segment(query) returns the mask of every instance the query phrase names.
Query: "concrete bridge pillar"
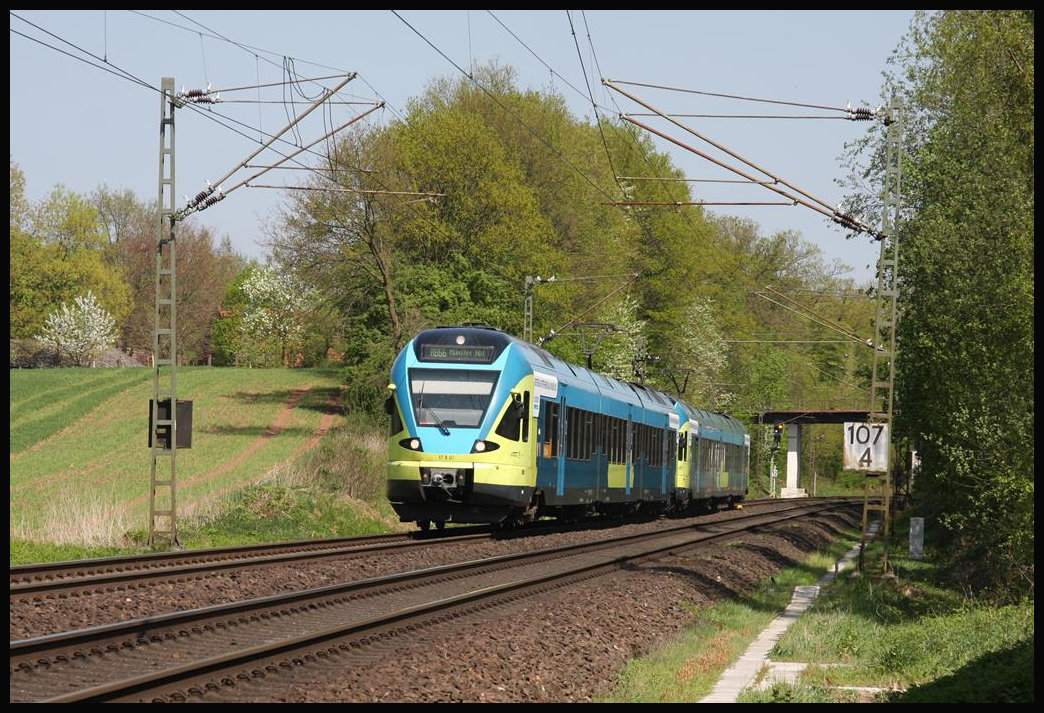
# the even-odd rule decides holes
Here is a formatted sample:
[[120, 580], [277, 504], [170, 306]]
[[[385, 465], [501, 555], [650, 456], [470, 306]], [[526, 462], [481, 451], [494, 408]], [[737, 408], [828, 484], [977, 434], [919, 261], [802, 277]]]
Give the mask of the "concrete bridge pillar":
[[780, 498], [787, 498], [808, 497], [805, 489], [799, 487], [800, 456], [801, 435], [802, 425], [791, 423], [787, 427], [786, 487], [782, 488], [780, 494]]

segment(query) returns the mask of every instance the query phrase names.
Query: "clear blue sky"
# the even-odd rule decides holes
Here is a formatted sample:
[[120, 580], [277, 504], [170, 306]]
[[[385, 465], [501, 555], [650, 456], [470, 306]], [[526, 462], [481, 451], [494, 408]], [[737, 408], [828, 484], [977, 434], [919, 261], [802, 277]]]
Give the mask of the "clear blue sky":
[[[313, 77], [351, 71], [360, 73], [340, 98], [367, 101], [382, 97], [390, 106], [367, 121], [389, 122], [436, 77], [460, 77], [460, 72], [390, 11], [144, 11], [15, 11], [10, 17], [10, 155], [25, 173], [30, 200], [44, 197], [56, 183], [86, 194], [102, 184], [152, 200], [157, 192], [159, 94], [15, 34], [26, 34], [82, 58], [84, 49], [157, 88], [163, 76], [174, 76], [177, 87], [220, 89], [283, 81], [285, 56], [300, 76]], [[585, 11], [570, 11], [597, 103], [631, 113], [644, 110], [600, 85], [594, 57], [604, 77], [717, 92], [832, 106], [878, 105], [885, 62], [909, 27], [913, 11]], [[485, 10], [405, 11], [399, 14], [461, 67], [493, 59], [516, 68], [520, 86], [561, 91], [577, 117], [591, 117], [592, 109], [566, 11], [493, 11], [529, 49], [513, 37]], [[686, 119], [693, 127], [829, 203], [841, 200], [839, 160], [845, 143], [864, 135], [868, 123], [828, 120]], [[245, 160], [258, 144], [187, 108], [176, 114], [176, 205]], [[805, 207], [749, 207], [714, 209], [755, 219], [766, 233], [792, 228], [821, 248], [827, 260], [839, 259], [852, 268], [849, 275], [861, 283], [872, 280], [878, 247], [869, 237], [846, 240], [844, 230]], [[263, 257], [262, 226], [281, 203], [282, 191], [243, 188], [196, 217], [248, 256]], [[695, 113], [793, 113], [823, 115], [827, 112], [635, 89], [635, 93], [665, 111]], [[262, 89], [260, 99], [273, 103], [224, 103], [214, 109], [255, 140], [258, 126], [271, 133], [288, 123], [281, 87]], [[761, 187], [695, 183], [699, 199], [711, 201], [773, 201], [781, 198]], [[658, 140], [690, 178], [735, 178], [703, 159]], [[323, 134], [323, 121], [341, 124], [362, 107], [338, 104], [329, 115], [317, 112], [302, 125], [300, 137], [305, 143]], [[272, 171], [262, 181], [282, 185], [299, 181], [299, 171]], [[258, 99], [258, 91], [224, 92], [222, 99]], [[243, 170], [226, 182], [226, 187], [254, 172]], [[253, 163], [271, 163], [275, 155], [262, 153]]]

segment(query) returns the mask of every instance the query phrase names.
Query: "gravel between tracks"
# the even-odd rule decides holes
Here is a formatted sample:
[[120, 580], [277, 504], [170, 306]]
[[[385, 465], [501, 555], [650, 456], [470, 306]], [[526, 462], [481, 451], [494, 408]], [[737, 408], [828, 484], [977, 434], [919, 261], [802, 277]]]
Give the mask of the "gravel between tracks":
[[[610, 533], [622, 535], [680, 524], [686, 520], [663, 519], [650, 522], [572, 532], [460, 543], [449, 543], [390, 551], [364, 556], [330, 557], [265, 567], [253, 567], [217, 572], [181, 581], [162, 580], [114, 587], [109, 591], [77, 592], [73, 590], [53, 598], [11, 597], [9, 626], [11, 640], [28, 638], [64, 631], [279, 593], [318, 587], [412, 570], [518, 552], [537, 550], [596, 539]], [[714, 522], [740, 516], [742, 511], [724, 511], [692, 519], [693, 523]]]
[[238, 686], [220, 695], [218, 699], [293, 702], [591, 702], [608, 691], [614, 675], [629, 659], [640, 656], [685, 627], [694, 617], [688, 605], [699, 607], [742, 596], [770, 574], [803, 561], [809, 553], [823, 549], [843, 531], [859, 527], [858, 511], [820, 515], [816, 520], [787, 524], [772, 532], [745, 536], [740, 544], [722, 545], [641, 565], [533, 599], [504, 606], [494, 617], [479, 620], [471, 618], [433, 628], [404, 641], [393, 639], [373, 646], [360, 658], [349, 662], [333, 659], [288, 673]]

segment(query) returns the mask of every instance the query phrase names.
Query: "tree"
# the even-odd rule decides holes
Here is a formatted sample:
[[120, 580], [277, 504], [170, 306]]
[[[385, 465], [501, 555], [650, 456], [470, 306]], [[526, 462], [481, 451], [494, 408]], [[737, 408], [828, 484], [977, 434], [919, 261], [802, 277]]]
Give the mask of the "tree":
[[25, 175], [11, 157], [10, 162], [10, 225], [12, 232], [16, 230], [23, 231], [28, 228], [29, 205], [25, 195]]
[[99, 304], [119, 322], [127, 316], [131, 306], [129, 290], [119, 271], [106, 262], [103, 254], [99, 250], [82, 249], [67, 253], [57, 244], [46, 245], [31, 234], [12, 230], [10, 250], [10, 333], [14, 338], [31, 337], [41, 329], [46, 316], [88, 290], [95, 294]]
[[40, 238], [44, 244], [59, 246], [66, 257], [81, 249], [95, 250], [103, 248], [107, 245], [99, 214], [89, 199], [67, 189], [60, 184], [53, 188], [48, 198], [32, 210], [32, 233]]
[[[178, 224], [176, 233], [177, 287], [177, 344], [179, 360], [191, 363], [206, 363], [210, 352], [211, 329], [218, 318], [222, 300], [228, 286], [245, 265], [246, 260], [233, 249], [227, 236], [216, 247], [213, 233], [208, 229], [189, 221]], [[114, 245], [115, 259], [131, 291], [133, 309], [121, 323], [121, 346], [128, 351], [151, 352], [155, 318], [154, 311], [158, 214], [154, 206], [148, 207], [139, 203], [138, 208], [128, 211], [129, 219], [115, 218], [120, 225], [118, 242]]]
[[[1034, 11], [950, 11], [919, 15], [894, 57], [899, 72], [889, 78], [886, 93], [904, 97], [906, 123], [903, 201], [906, 207], [900, 227], [901, 290], [896, 395], [896, 431], [921, 452], [923, 474], [915, 484], [916, 504], [935, 527], [936, 542], [958, 580], [971, 589], [992, 587], [1016, 596], [1033, 591], [1034, 385], [1034, 83]], [[883, 149], [872, 152], [863, 175], [881, 185]]]
[[242, 292], [245, 298], [240, 327], [247, 362], [265, 366], [279, 365], [286, 366], [296, 366], [301, 348], [307, 315], [312, 306], [309, 291], [286, 274], [282, 274], [269, 267], [262, 267], [251, 271], [242, 284]]
[[117, 333], [115, 319], [99, 305], [92, 292], [88, 291], [85, 295], [76, 298], [71, 305], [67, 303], [62, 305], [60, 309], [48, 316], [38, 339], [54, 349], [59, 354], [59, 361], [68, 360], [77, 366], [93, 365], [94, 360], [114, 345]]

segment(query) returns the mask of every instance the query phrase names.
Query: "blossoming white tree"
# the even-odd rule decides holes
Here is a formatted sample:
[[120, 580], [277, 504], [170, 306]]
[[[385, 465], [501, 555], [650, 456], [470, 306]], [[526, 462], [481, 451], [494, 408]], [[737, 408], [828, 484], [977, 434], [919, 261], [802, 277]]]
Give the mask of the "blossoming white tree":
[[293, 366], [294, 352], [299, 348], [305, 325], [304, 318], [309, 309], [310, 293], [305, 287], [295, 282], [289, 275], [280, 273], [266, 266], [254, 271], [243, 284], [242, 288], [248, 300], [242, 318], [241, 326], [246, 362], [271, 366], [274, 357], [278, 358], [278, 365]]
[[47, 317], [41, 333], [37, 338], [57, 351], [60, 362], [69, 361], [78, 366], [92, 365], [95, 359], [116, 343], [117, 334], [115, 321], [109, 313], [99, 305], [92, 292], [88, 291], [85, 295], [75, 298], [72, 304], [65, 303], [58, 310]]

